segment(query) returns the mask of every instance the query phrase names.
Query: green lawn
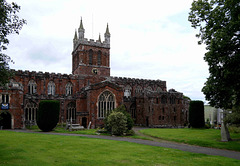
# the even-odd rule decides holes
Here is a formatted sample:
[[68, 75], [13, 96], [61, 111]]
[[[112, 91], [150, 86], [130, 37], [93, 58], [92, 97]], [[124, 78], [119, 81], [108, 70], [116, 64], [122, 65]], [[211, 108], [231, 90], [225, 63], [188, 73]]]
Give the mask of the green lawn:
[[218, 148], [231, 150], [240, 151], [240, 133], [230, 133], [231, 137], [234, 141], [226, 142], [221, 142], [221, 132], [220, 130], [212, 129], [191, 129], [186, 128], [182, 129], [148, 129], [140, 130], [141, 133], [148, 135], [166, 140], [172, 141], [185, 143], [195, 145]]
[[126, 142], [99, 139], [95, 139], [73, 136], [68, 136], [50, 135], [35, 133], [19, 133], [11, 131], [0, 131], [0, 165], [67, 165], [99, 165], [97, 166], [105, 165], [147, 165], [185, 165], [212, 165], [240, 165], [240, 160], [233, 159], [217, 156], [210, 156], [202, 154], [197, 154], [166, 148], [149, 146]]

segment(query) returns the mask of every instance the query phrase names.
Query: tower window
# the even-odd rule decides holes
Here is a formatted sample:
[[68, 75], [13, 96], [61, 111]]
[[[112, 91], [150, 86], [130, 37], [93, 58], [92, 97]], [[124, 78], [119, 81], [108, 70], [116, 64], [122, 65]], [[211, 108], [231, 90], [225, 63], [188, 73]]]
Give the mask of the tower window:
[[91, 48], [89, 51], [89, 65], [92, 65], [93, 63], [93, 50]]
[[101, 63], [102, 59], [101, 61], [101, 55], [102, 55], [101, 51], [98, 51], [97, 62], [98, 65], [101, 65], [102, 61]]

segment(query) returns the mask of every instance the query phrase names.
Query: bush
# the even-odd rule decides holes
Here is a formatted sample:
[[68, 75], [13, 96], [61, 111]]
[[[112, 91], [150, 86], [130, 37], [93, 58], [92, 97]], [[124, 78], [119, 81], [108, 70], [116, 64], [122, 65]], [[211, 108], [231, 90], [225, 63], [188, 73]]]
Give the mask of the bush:
[[191, 127], [196, 128], [203, 128], [205, 126], [204, 117], [204, 103], [201, 101], [192, 101], [190, 102], [189, 111], [189, 122]]
[[133, 120], [132, 120], [131, 116], [128, 112], [127, 113], [125, 108], [124, 105], [119, 106], [118, 108], [114, 109], [114, 111], [119, 112], [121, 112], [126, 116], [127, 120], [127, 130], [131, 130], [134, 124]]
[[127, 119], [125, 115], [121, 112], [112, 112], [108, 117], [107, 119], [108, 129], [110, 129], [111, 134], [114, 135], [123, 135], [124, 131], [125, 133], [127, 129]]
[[59, 119], [60, 101], [50, 100], [44, 100], [39, 103], [39, 107], [37, 115], [37, 124], [38, 126], [41, 130], [46, 132], [51, 131], [55, 128], [59, 120]]

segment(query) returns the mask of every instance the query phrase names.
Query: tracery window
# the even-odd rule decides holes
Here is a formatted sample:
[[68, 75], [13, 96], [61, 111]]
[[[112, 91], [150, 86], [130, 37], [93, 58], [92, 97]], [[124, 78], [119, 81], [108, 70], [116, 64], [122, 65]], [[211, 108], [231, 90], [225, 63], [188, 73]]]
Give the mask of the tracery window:
[[110, 92], [108, 91], [103, 92], [99, 97], [98, 100], [98, 118], [105, 118], [110, 111], [114, 109], [115, 109], [115, 99], [114, 95]]
[[148, 94], [152, 92], [153, 91], [151, 87], [149, 86], [145, 89]]
[[66, 119], [69, 123], [72, 118], [72, 123], [75, 123], [76, 121], [76, 107], [75, 103], [69, 103], [67, 106], [67, 110], [66, 114], [67, 112]]
[[35, 81], [34, 80], [30, 80], [28, 84], [28, 90], [29, 94], [33, 94], [37, 93], [37, 85]]
[[138, 85], [135, 89], [135, 93], [138, 94], [142, 93], [142, 87]]
[[66, 85], [66, 95], [72, 95], [73, 91], [73, 86], [71, 82], [68, 82]]
[[98, 51], [97, 60], [97, 64], [100, 65], [101, 65], [101, 55], [102, 55], [101, 51]]
[[126, 97], [130, 97], [131, 95], [131, 93], [132, 89], [130, 85], [127, 85], [124, 89], [124, 96]]
[[6, 104], [8, 104], [10, 100], [9, 98], [9, 94], [2, 94], [1, 98], [2, 96], [1, 101], [1, 103]]
[[30, 103], [27, 103], [24, 110], [25, 110], [25, 121], [27, 125], [32, 125], [36, 124], [37, 115], [37, 111], [38, 109], [37, 104], [33, 102], [28, 102]]
[[51, 80], [48, 84], [48, 95], [55, 95], [55, 83], [52, 81]]
[[92, 65], [93, 63], [93, 50], [91, 48], [89, 51], [89, 65]]

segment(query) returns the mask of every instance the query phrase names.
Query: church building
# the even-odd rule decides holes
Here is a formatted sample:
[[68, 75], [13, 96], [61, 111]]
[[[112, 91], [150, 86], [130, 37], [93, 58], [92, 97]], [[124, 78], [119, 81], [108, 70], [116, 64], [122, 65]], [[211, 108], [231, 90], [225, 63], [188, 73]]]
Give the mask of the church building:
[[183, 94], [172, 89], [167, 91], [166, 81], [129, 78], [116, 77], [110, 76], [110, 32], [107, 24], [103, 42], [100, 37], [95, 41], [91, 39], [89, 40], [84, 37], [85, 30], [81, 19], [79, 29], [75, 33], [73, 41], [72, 62], [72, 74], [66, 74], [56, 73], [14, 70], [14, 78], [10, 80], [7, 90], [0, 86], [0, 127], [4, 129], [9, 129], [24, 128], [30, 125], [35, 125], [36, 121], [39, 102], [42, 100], [56, 100], [60, 101], [60, 108], [59, 123], [68, 123], [72, 118], [72, 123], [79, 124], [85, 128], [89, 125], [92, 128], [103, 127], [104, 123], [103, 121], [109, 111], [123, 104], [126, 109], [131, 115], [134, 121], [135, 125], [154, 127], [174, 127], [183, 126], [188, 123], [188, 100], [184, 99]]

